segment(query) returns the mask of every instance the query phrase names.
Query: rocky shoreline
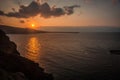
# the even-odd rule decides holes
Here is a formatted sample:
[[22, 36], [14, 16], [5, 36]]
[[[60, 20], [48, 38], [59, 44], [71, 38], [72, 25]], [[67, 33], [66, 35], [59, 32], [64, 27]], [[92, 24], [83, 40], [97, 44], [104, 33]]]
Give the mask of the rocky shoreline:
[[54, 79], [52, 74], [46, 73], [45, 73], [43, 68], [39, 67], [40, 66], [36, 63], [35, 63], [32, 61], [20, 56], [20, 54], [17, 50], [17, 47], [15, 43], [11, 41], [10, 40], [8, 36], [6, 36], [6, 35], [1, 29], [0, 31], [0, 80], [52, 80]]

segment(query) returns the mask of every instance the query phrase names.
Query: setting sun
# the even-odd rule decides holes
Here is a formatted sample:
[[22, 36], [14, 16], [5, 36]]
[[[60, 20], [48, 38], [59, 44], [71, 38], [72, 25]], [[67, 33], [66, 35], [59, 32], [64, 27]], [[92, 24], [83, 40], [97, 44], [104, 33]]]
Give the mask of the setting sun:
[[31, 28], [35, 29], [36, 27], [37, 26], [33, 23], [32, 23], [30, 28]]
[[27, 22], [27, 27], [33, 29], [38, 29], [39, 26], [37, 21], [33, 20], [29, 20], [29, 22]]
[[35, 24], [31, 24], [31, 25], [34, 29], [35, 25]]

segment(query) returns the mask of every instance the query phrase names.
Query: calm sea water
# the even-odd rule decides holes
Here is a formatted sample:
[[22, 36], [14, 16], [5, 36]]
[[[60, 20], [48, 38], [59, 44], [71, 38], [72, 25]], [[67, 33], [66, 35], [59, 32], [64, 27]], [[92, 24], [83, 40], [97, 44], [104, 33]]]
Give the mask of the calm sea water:
[[105, 75], [116, 71], [119, 70], [120, 64], [120, 56], [118, 55], [111, 55], [109, 52], [109, 50], [114, 49], [120, 49], [120, 33], [77, 33], [46, 33], [42, 34], [9, 34], [11, 40], [15, 42], [17, 44], [18, 48], [17, 48], [21, 54], [23, 56], [31, 60], [36, 62], [45, 69], [46, 72], [54, 73], [52, 74], [54, 75], [56, 80], [79, 80], [81, 75], [82, 76], [96, 74], [98, 73], [105, 74]]

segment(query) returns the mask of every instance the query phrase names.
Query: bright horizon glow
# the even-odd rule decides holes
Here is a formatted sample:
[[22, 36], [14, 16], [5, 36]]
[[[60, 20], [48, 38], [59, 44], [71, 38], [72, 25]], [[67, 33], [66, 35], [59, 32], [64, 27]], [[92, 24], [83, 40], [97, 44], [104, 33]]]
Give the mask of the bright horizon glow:
[[31, 24], [32, 27], [35, 27], [35, 24]]
[[[86, 27], [87, 26], [92, 27], [90, 26], [102, 27], [100, 26], [105, 27], [109, 26], [112, 27], [120, 27], [120, 10], [119, 12], [120, 6], [120, 1], [115, 0], [113, 0], [113, 4], [112, 1], [112, 0], [78, 0], [68, 0], [70, 1], [64, 0], [53, 0], [51, 1], [50, 0], [46, 1], [52, 10], [53, 7], [54, 9], [58, 8], [63, 9], [64, 6], [69, 6], [78, 5], [82, 6], [79, 8], [75, 8], [72, 14], [70, 15], [53, 16], [48, 17], [44, 17], [41, 15], [41, 11], [38, 15], [37, 10], [37, 9], [31, 9], [34, 10], [29, 12], [33, 13], [32, 15], [37, 15], [35, 16], [31, 16], [31, 14], [28, 13], [24, 14], [31, 17], [27, 18], [19, 18], [19, 16], [17, 17], [12, 17], [12, 15], [8, 16], [3, 15], [2, 12], [1, 12], [0, 19], [0, 24], [6, 25], [10, 25], [12, 26], [25, 28], [38, 29], [42, 27], [47, 27], [45, 26], [54, 27], [52, 26], [59, 27], [65, 27], [69, 26], [73, 27], [77, 26], [81, 27], [82, 26]], [[12, 0], [13, 1], [7, 0], [2, 0], [2, 2], [0, 4], [0, 10], [7, 14], [10, 12], [13, 13], [19, 12], [20, 8], [20, 6], [15, 3], [18, 1], [19, 3], [19, 0]], [[22, 5], [29, 7], [30, 3], [35, 0], [24, 0], [26, 1], [22, 1]], [[50, 16], [47, 13], [43, 15], [47, 15]], [[53, 4], [57, 6], [56, 7], [54, 6], [53, 5]], [[6, 6], [7, 4], [9, 6]], [[115, 5], [114, 2], [115, 1]], [[4, 5], [5, 3], [6, 5]], [[34, 8], [34, 4], [33, 7]], [[12, 11], [11, 9], [12, 7]], [[25, 12], [27, 12], [26, 10]], [[29, 8], [28, 9], [29, 11]], [[58, 11], [59, 13], [59, 10]]]
[[33, 22], [30, 27], [30, 28], [35, 29], [37, 28], [35, 24]]

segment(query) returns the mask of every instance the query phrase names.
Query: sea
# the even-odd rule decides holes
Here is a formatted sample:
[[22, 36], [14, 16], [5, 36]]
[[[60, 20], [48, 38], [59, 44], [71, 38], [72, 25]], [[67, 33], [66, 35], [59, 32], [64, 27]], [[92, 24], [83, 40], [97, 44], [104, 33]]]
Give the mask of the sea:
[[39, 63], [39, 67], [40, 66], [45, 69], [45, 72], [50, 73], [52, 73], [55, 79], [56, 80], [84, 80], [84, 78], [87, 78], [89, 80], [94, 80], [95, 76], [102, 77], [106, 77], [110, 75], [113, 75], [118, 73], [120, 69], [120, 55], [111, 54], [110, 51], [111, 50], [120, 50], [120, 33], [116, 32], [81, 32], [79, 33], [49, 33], [29, 34], [8, 34], [8, 37], [9, 35], [11, 41], [13, 41], [17, 44], [17, 48], [18, 50], [21, 54], [21, 56], [25, 57], [37, 63]]

